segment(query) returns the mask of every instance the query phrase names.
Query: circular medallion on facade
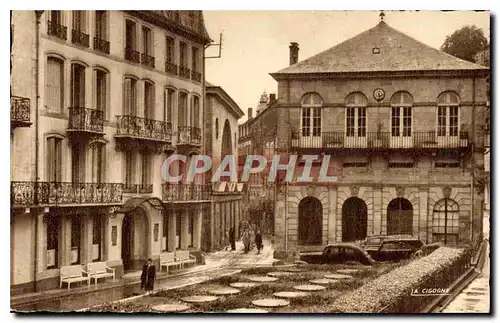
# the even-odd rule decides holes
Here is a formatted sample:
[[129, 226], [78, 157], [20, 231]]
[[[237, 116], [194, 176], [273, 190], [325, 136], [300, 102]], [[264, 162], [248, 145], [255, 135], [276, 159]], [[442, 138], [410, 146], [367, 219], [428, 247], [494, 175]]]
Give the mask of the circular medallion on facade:
[[383, 89], [379, 88], [376, 88], [373, 93], [373, 97], [378, 101], [380, 101], [384, 99], [385, 95], [385, 91]]

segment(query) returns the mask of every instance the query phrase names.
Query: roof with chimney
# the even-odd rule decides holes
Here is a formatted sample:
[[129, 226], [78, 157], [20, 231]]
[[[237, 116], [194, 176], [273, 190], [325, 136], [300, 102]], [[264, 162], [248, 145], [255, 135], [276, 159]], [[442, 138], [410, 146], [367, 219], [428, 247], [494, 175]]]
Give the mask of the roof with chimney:
[[346, 73], [369, 72], [385, 72], [426, 71], [475, 71], [488, 70], [484, 67], [452, 56], [419, 41], [391, 27], [382, 20], [374, 27], [307, 59], [306, 59], [270, 75], [274, 76], [309, 73]]

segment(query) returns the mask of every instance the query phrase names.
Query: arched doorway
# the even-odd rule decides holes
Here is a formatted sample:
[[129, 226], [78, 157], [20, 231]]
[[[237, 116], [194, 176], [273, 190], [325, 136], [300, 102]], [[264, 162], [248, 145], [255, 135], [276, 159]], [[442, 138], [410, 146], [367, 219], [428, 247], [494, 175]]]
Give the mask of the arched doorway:
[[122, 258], [124, 270], [136, 270], [140, 269], [144, 262], [149, 256], [149, 252], [148, 248], [149, 242], [149, 225], [147, 217], [144, 210], [141, 208], [136, 208], [136, 209], [125, 214], [122, 224], [122, 237], [121, 241], [122, 251]]
[[367, 207], [365, 203], [362, 199], [356, 197], [352, 197], [347, 199], [344, 203], [342, 207], [342, 241], [347, 242], [352, 241], [365, 240], [367, 233]]
[[407, 234], [412, 235], [413, 209], [411, 202], [404, 198], [397, 198], [392, 200], [389, 204], [387, 208], [387, 234], [390, 235], [403, 234]]
[[300, 201], [298, 208], [299, 208], [298, 231], [298, 243], [301, 245], [315, 245], [322, 244], [322, 207], [321, 203], [317, 198], [313, 197], [306, 197]]

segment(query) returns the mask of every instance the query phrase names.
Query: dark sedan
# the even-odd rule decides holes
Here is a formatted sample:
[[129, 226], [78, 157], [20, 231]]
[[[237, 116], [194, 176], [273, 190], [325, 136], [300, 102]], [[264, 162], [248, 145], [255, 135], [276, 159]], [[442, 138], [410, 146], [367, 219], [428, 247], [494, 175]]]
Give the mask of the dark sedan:
[[333, 244], [326, 246], [322, 252], [304, 252], [300, 254], [300, 259], [309, 263], [319, 264], [330, 263], [344, 263], [348, 261], [353, 261], [358, 262], [365, 265], [372, 265], [376, 263], [369, 254], [365, 250], [358, 246], [354, 244], [344, 243], [339, 243], [337, 244]]

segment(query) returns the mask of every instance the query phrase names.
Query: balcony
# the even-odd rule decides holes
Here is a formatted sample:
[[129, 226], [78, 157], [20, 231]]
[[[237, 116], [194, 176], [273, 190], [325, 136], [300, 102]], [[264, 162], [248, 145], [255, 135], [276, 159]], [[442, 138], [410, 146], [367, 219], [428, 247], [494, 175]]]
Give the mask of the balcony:
[[117, 116], [117, 131], [114, 137], [117, 139], [117, 149], [122, 151], [140, 148], [147, 148], [156, 153], [160, 153], [173, 149], [171, 145], [172, 139], [172, 128], [171, 123], [150, 119], [126, 115]]
[[140, 53], [132, 48], [126, 47], [125, 50], [125, 59], [132, 62], [140, 64]]
[[165, 70], [168, 74], [177, 75], [178, 75], [178, 66], [175, 64], [169, 62], [165, 62]]
[[72, 29], [72, 43], [80, 45], [85, 47], [89, 47], [89, 35], [77, 30]]
[[196, 127], [184, 126], [179, 126], [178, 129], [178, 134], [177, 145], [201, 146], [201, 129]]
[[388, 149], [456, 149], [467, 148], [469, 145], [468, 132], [461, 132], [456, 136], [438, 136], [435, 131], [427, 132], [412, 132], [410, 136], [394, 136], [389, 132], [367, 132], [365, 136], [357, 136], [357, 132], [352, 136], [347, 136], [345, 132], [323, 132], [315, 136], [302, 136], [296, 131], [292, 131], [292, 138], [291, 145], [292, 149]]
[[64, 40], [67, 40], [67, 27], [59, 24], [48, 21], [47, 25], [48, 27], [47, 33], [52, 36], [54, 36]]
[[186, 203], [193, 202], [210, 201], [211, 197], [211, 185], [201, 184], [174, 184], [166, 183], [162, 185], [162, 199], [164, 203]]
[[191, 71], [190, 69], [186, 67], [180, 66], [179, 69], [179, 76], [183, 77], [184, 78], [190, 79], [191, 77]]
[[141, 55], [141, 64], [144, 65], [145, 65], [151, 68], [154, 68], [155, 64], [155, 58], [156, 57], [152, 56], [147, 55], [149, 54], [143, 53]]
[[194, 71], [192, 71], [191, 74], [191, 79], [197, 82], [201, 82], [201, 73]]
[[31, 125], [30, 118], [30, 99], [28, 98], [19, 97], [15, 96], [11, 96], [11, 128], [13, 129], [17, 127], [28, 127]]
[[125, 183], [124, 185], [123, 192], [126, 193], [145, 194], [151, 194], [153, 191], [153, 184], [135, 184]]
[[94, 49], [104, 53], [109, 54], [110, 52], [110, 42], [100, 38], [94, 37]]
[[83, 183], [61, 182], [11, 182], [11, 205], [26, 206], [38, 205], [53, 206], [61, 205], [104, 204], [121, 204], [123, 201], [122, 197], [123, 193], [123, 183]]
[[77, 133], [80, 135], [82, 134], [101, 135], [104, 133], [103, 124], [104, 119], [103, 116], [103, 111], [99, 110], [86, 108], [76, 107], [69, 107], [69, 122], [67, 130], [69, 132]]

